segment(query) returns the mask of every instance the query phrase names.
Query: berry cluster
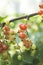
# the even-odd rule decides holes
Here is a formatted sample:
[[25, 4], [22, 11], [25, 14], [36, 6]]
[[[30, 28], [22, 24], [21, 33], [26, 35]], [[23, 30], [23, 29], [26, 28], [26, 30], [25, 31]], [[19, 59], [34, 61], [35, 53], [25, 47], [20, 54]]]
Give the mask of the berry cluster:
[[6, 24], [3, 29], [5, 35], [11, 34], [12, 36], [14, 34], [14, 30], [9, 28], [8, 24], [7, 26]]
[[25, 24], [20, 24], [19, 26], [20, 30], [17, 32], [19, 32], [19, 36], [23, 41], [24, 44], [26, 48], [30, 48], [31, 44], [32, 43], [28, 40], [26, 40], [27, 36], [27, 35], [23, 32], [27, 30], [27, 25]]
[[0, 53], [2, 53], [4, 51], [8, 50], [8, 45], [4, 44], [1, 40], [0, 42]]
[[9, 29], [11, 28], [7, 25], [6, 24], [3, 28], [3, 31], [6, 39], [14, 40], [12, 39], [14, 39], [14, 35], [13, 37], [14, 33], [14, 30], [13, 29]]
[[10, 30], [10, 29], [6, 24], [3, 29], [5, 35], [8, 35]]
[[39, 15], [43, 15], [43, 3], [39, 5], [40, 11], [38, 13]]
[[20, 24], [19, 26], [20, 30], [18, 31], [19, 33], [19, 37], [22, 39], [26, 38], [26, 34], [24, 32], [27, 28], [28, 27], [24, 24]]

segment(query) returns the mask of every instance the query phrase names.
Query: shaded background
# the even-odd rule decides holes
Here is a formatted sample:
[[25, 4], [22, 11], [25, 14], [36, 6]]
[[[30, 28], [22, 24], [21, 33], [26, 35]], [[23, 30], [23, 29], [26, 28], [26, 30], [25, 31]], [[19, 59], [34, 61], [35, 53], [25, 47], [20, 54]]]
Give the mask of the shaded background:
[[38, 11], [39, 9], [38, 5], [39, 5], [40, 2], [41, 4], [41, 0], [0, 0], [0, 16], [13, 15], [16, 13], [20, 13], [19, 14], [23, 13], [30, 14]]

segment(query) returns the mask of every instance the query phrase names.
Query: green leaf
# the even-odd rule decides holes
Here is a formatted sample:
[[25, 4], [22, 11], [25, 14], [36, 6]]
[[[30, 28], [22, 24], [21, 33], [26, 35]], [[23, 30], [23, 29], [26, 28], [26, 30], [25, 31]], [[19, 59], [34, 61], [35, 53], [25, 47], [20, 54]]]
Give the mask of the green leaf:
[[17, 57], [19, 55], [17, 53], [13, 56], [12, 61], [12, 65], [20, 65], [22, 61], [23, 60], [19, 61]]
[[[35, 44], [36, 44], [38, 50], [38, 54], [37, 55], [41, 63], [42, 61], [43, 63], [43, 32], [40, 32], [37, 36], [36, 34], [36, 39], [37, 39]], [[39, 36], [38, 37], [38, 35], [39, 35]]]
[[33, 60], [33, 58], [35, 57], [31, 56], [30, 51], [25, 51], [23, 54], [23, 62], [25, 63], [32, 64]]
[[8, 16], [2, 17], [0, 15], [0, 23], [3, 23], [5, 18]]

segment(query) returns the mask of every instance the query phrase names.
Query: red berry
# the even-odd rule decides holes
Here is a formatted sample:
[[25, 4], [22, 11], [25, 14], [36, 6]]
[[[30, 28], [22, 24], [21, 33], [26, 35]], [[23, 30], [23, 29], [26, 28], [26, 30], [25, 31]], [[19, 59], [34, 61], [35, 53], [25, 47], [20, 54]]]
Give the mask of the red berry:
[[9, 34], [9, 31], [4, 30], [4, 34], [7, 35]]
[[8, 50], [8, 46], [5, 44], [3, 44], [3, 50]]
[[23, 24], [21, 24], [19, 25], [20, 29], [25, 30], [27, 29], [27, 25]]
[[31, 41], [29, 41], [25, 39], [23, 41], [26, 48], [30, 48], [31, 44]]
[[43, 13], [43, 11], [41, 10], [37, 13], [40, 15], [42, 15]]
[[2, 53], [3, 49], [4, 48], [0, 47], [0, 53]]
[[5, 25], [3, 29], [6, 31], [9, 31], [10, 30], [9, 26], [6, 25], [6, 27]]
[[20, 38], [22, 38], [22, 39], [26, 38], [26, 34], [21, 32], [22, 33], [19, 33]]
[[23, 30], [18, 30], [18, 33], [23, 32]]
[[26, 48], [30, 48], [30, 43], [27, 43], [25, 44]]
[[43, 3], [38, 6], [42, 9], [43, 9]]

